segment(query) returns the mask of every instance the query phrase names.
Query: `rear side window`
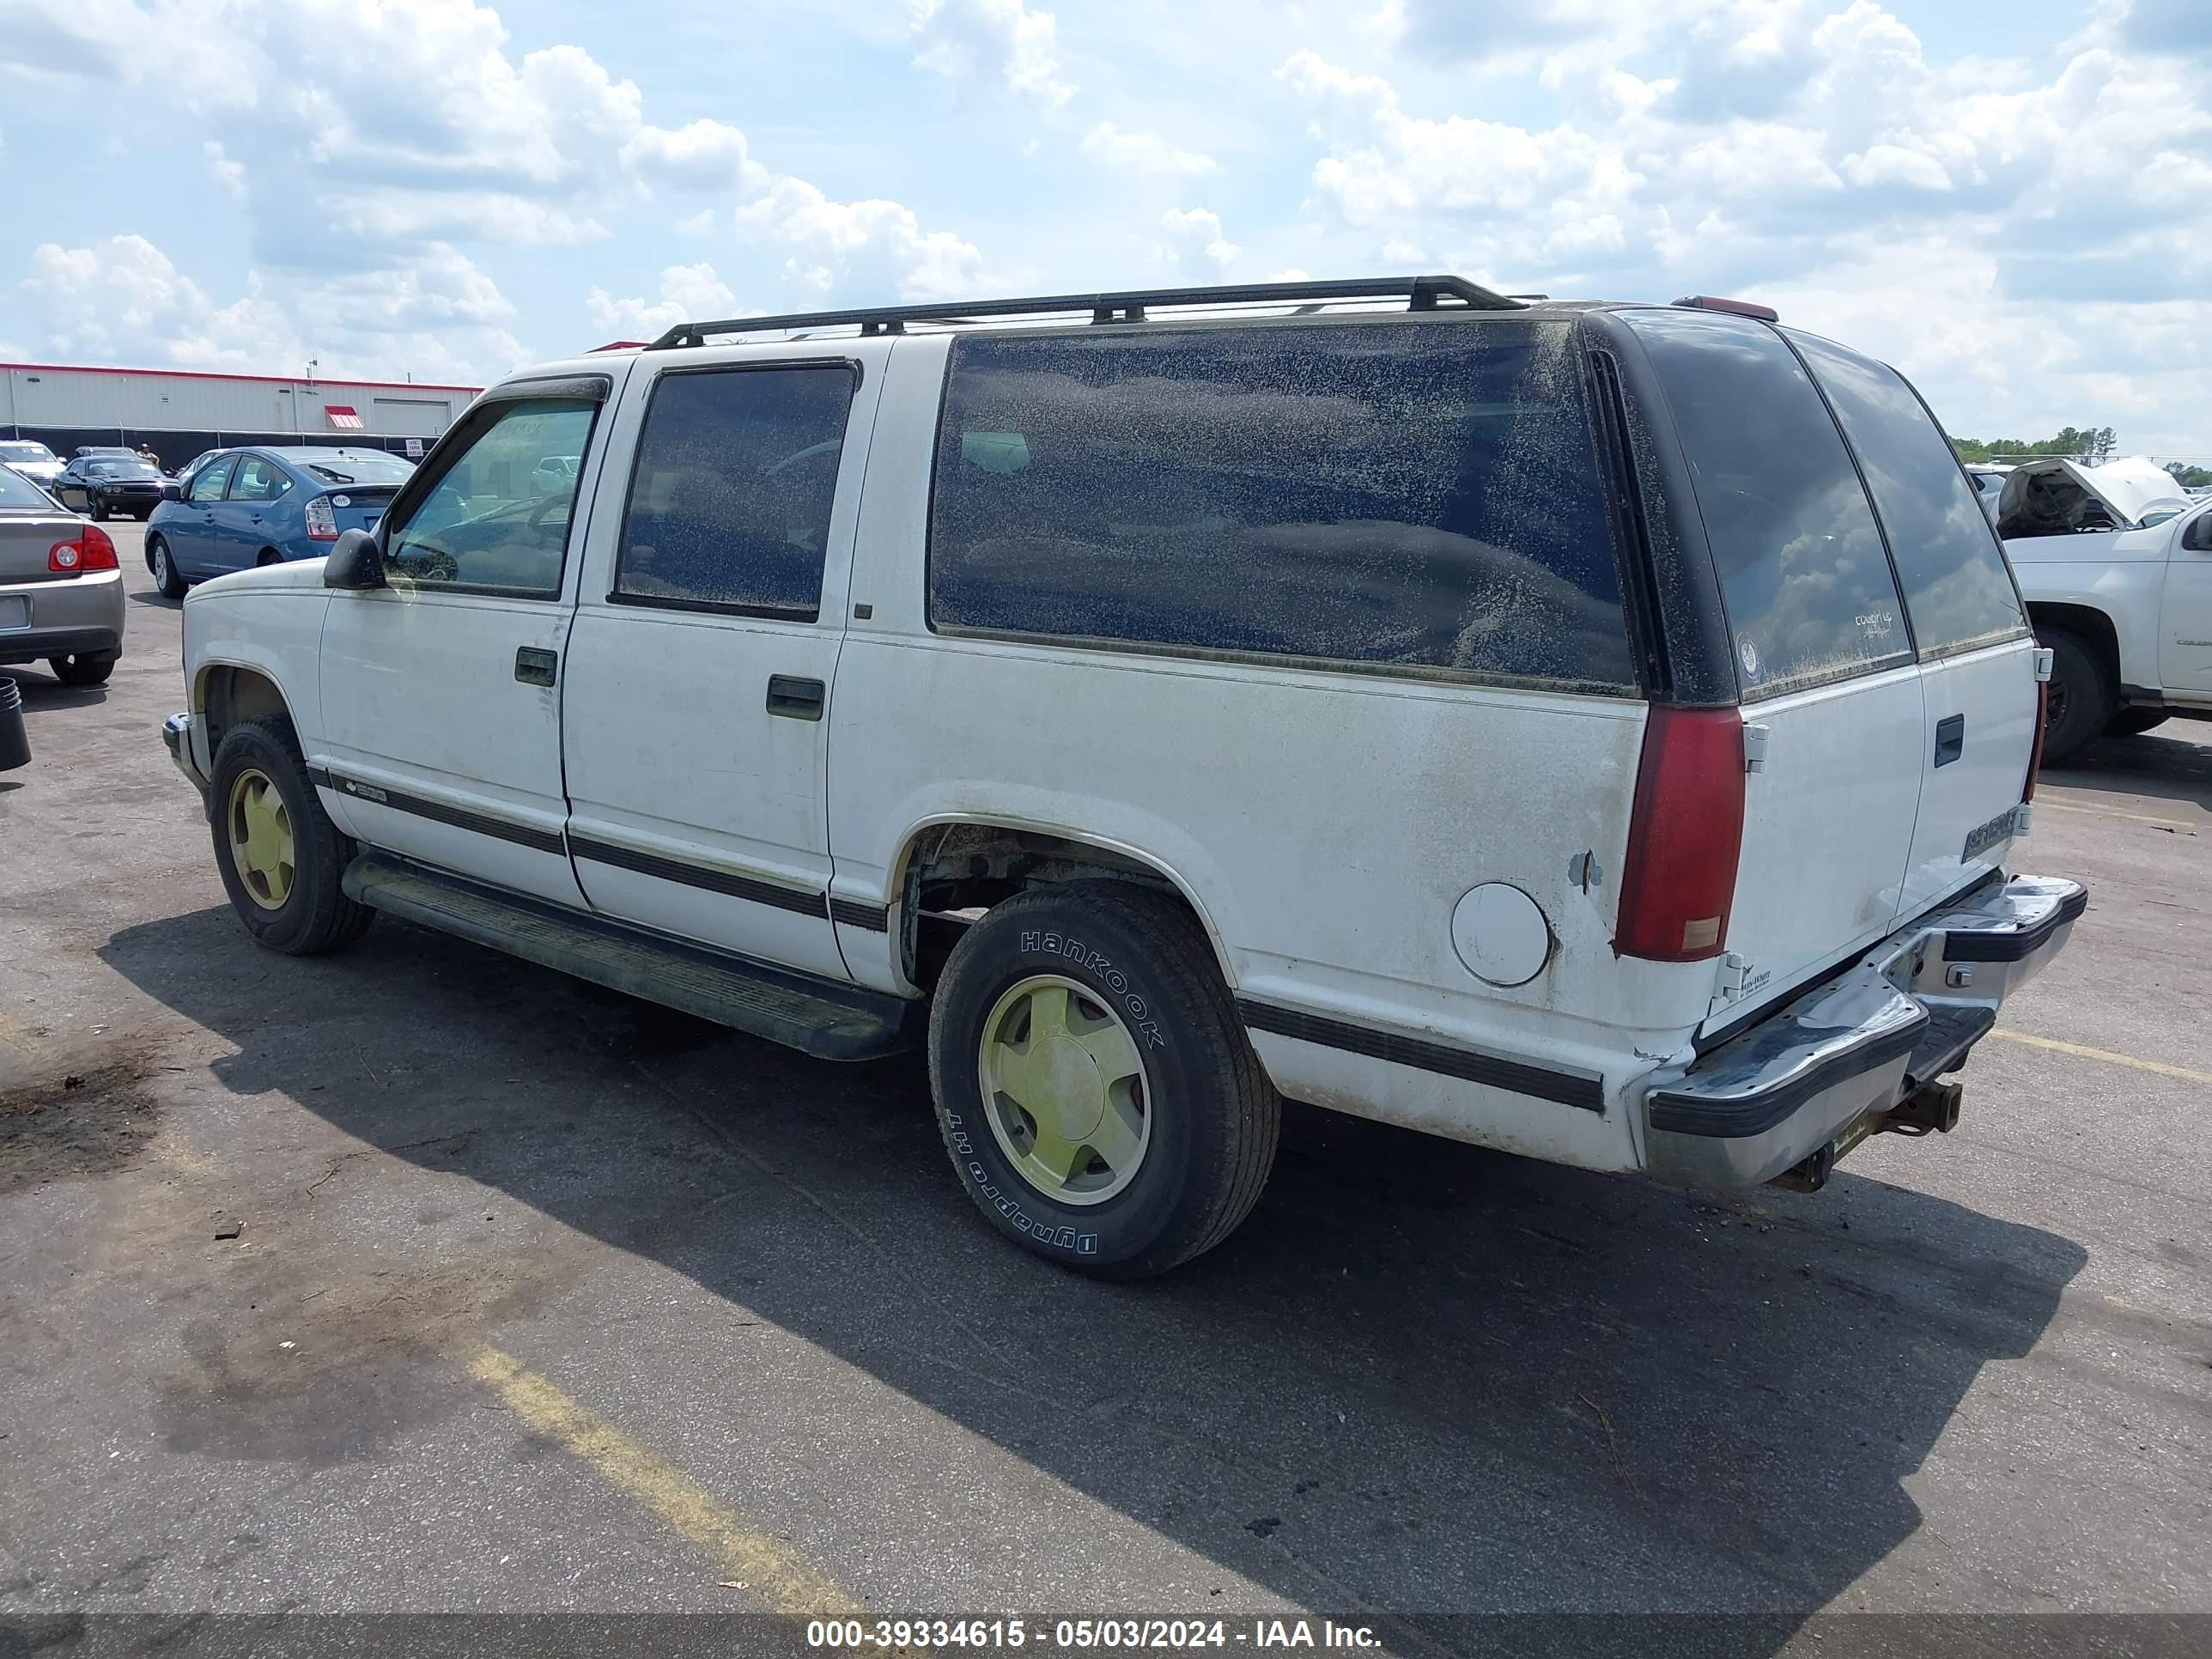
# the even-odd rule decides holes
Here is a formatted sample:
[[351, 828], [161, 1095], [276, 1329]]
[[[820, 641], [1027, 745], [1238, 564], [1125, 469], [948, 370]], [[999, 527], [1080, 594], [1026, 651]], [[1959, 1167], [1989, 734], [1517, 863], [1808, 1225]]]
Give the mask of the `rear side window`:
[[3, 463], [0, 463], [0, 507], [53, 511], [55, 505], [40, 489]]
[[2026, 622], [1990, 522], [1942, 434], [1916, 393], [1893, 369], [1823, 340], [1794, 333], [1790, 336], [1826, 392], [1866, 477], [1904, 592], [1916, 639], [1923, 655], [1941, 655], [2026, 634]]
[[1787, 343], [1763, 325], [1699, 312], [1654, 310], [1626, 313], [1624, 319], [1644, 343], [1662, 388], [1692, 472], [1697, 501], [1719, 577], [1743, 696], [1748, 700], [1911, 659], [1894, 580], [1868, 498], [1832, 416]]
[[257, 456], [246, 456], [240, 461], [235, 480], [229, 492], [229, 500], [247, 501], [263, 501], [275, 499], [291, 489], [291, 481], [274, 463]]
[[1321, 325], [1122, 332], [1104, 326], [1042, 337], [965, 336], [954, 343], [934, 478], [928, 562], [933, 626], [1428, 669], [1614, 689], [1633, 685], [1614, 552], [1570, 325]]
[[614, 598], [637, 603], [729, 610], [813, 621], [818, 615], [826, 544], [854, 374], [841, 363], [665, 374], [651, 395], [628, 503]]

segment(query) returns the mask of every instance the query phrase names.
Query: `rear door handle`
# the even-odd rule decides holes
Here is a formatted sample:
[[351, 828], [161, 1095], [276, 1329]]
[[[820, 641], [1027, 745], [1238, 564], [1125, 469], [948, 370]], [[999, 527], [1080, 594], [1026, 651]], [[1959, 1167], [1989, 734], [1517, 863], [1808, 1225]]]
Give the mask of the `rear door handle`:
[[781, 675], [771, 675], [768, 686], [766, 708], [770, 714], [817, 722], [822, 718], [825, 699], [825, 687], [823, 680]]
[[555, 685], [558, 656], [551, 650], [536, 647], [519, 647], [515, 658], [514, 678], [518, 682], [549, 687]]
[[1962, 713], [1940, 720], [1936, 727], [1936, 741], [1933, 766], [1939, 769], [1960, 758], [1963, 751], [1965, 721]]

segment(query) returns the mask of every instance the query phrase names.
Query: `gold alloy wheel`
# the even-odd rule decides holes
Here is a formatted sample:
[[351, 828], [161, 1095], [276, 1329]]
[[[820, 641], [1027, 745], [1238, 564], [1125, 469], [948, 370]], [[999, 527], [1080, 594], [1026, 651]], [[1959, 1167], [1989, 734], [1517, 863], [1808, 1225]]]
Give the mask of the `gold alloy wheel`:
[[999, 1145], [1028, 1183], [1056, 1201], [1073, 1205], [1097, 1204], [1124, 1190], [1140, 1166], [1150, 1140], [1151, 1120], [1148, 1080], [1139, 1042], [1117, 1014], [1080, 984], [1059, 975], [1038, 975], [1019, 980], [998, 1000], [983, 1024], [979, 1056], [980, 1085], [987, 1117]]
[[242, 885], [258, 907], [272, 911], [283, 908], [292, 889], [295, 870], [295, 839], [288, 810], [275, 783], [264, 772], [251, 768], [241, 770], [231, 787], [226, 809], [226, 822], [233, 864]]

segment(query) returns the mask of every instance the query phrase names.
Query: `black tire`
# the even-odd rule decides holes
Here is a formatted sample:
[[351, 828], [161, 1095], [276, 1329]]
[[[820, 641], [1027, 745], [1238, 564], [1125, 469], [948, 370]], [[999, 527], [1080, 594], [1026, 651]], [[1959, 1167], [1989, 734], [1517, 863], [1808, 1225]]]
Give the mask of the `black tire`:
[[88, 516], [95, 522], [105, 521], [109, 514], [104, 498], [96, 495], [88, 496]]
[[82, 653], [48, 659], [48, 667], [64, 684], [79, 687], [96, 686], [106, 683], [112, 673], [119, 653]]
[[[258, 944], [289, 955], [318, 954], [343, 947], [357, 940], [374, 920], [374, 911], [344, 896], [342, 877], [355, 852], [354, 843], [329, 820], [310, 781], [290, 722], [279, 714], [240, 722], [224, 733], [214, 759], [211, 825], [216, 861], [236, 915]], [[234, 857], [230, 825], [231, 804], [240, 774], [258, 770], [274, 787], [289, 818], [294, 851], [293, 874], [281, 906], [268, 908], [252, 895]]]
[[2130, 737], [2143, 734], [2166, 721], [2170, 712], [2163, 708], [2137, 707], [2122, 708], [2112, 715], [2106, 728], [2108, 737]]
[[157, 534], [149, 538], [148, 548], [149, 564], [161, 595], [170, 599], [182, 599], [187, 590], [187, 584], [177, 571], [171, 554], [163, 538]]
[[[941, 1133], [968, 1195], [998, 1231], [1039, 1255], [1097, 1277], [1130, 1280], [1162, 1273], [1218, 1244], [1244, 1219], [1262, 1192], [1277, 1150], [1281, 1105], [1251, 1045], [1205, 937], [1186, 911], [1163, 894], [1131, 884], [1103, 881], [1033, 890], [994, 908], [969, 928], [949, 957], [934, 996], [930, 1024], [930, 1073]], [[979, 1061], [986, 1024], [1000, 1000], [1027, 977], [1047, 973], [1089, 988], [1081, 1000], [1121, 1021], [1143, 1057], [1146, 1138], [1127, 1185], [1100, 1201], [1071, 1204], [1045, 1192], [1018, 1169], [987, 1117]]]
[[2086, 744], [2103, 734], [2112, 716], [2117, 690], [2100, 657], [2080, 636], [2060, 629], [2039, 634], [2040, 642], [2054, 652], [2054, 667], [2049, 690], [2042, 761], [2045, 766], [2061, 766]]

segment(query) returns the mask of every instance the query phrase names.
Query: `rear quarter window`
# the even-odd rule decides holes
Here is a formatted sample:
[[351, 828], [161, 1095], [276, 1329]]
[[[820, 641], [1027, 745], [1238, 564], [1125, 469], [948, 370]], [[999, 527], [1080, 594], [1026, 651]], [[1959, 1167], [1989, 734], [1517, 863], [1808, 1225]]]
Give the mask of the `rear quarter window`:
[[1634, 684], [1609, 521], [1569, 324], [1389, 324], [963, 336], [952, 347], [932, 506], [928, 590], [932, 626], [1627, 690]]
[[1866, 477], [1904, 592], [1917, 643], [1923, 655], [1943, 655], [2025, 635], [2027, 626], [1990, 519], [1943, 434], [1914, 390], [1893, 369], [1824, 340], [1792, 332], [1790, 337], [1827, 396]]
[[1644, 344], [1660, 383], [1692, 474], [1697, 502], [1720, 581], [1743, 697], [1763, 697], [1911, 660], [1911, 647], [1888, 560], [1868, 497], [1833, 420], [1788, 343], [1759, 324], [1702, 312], [1655, 310], [1628, 312], [1623, 319]]

